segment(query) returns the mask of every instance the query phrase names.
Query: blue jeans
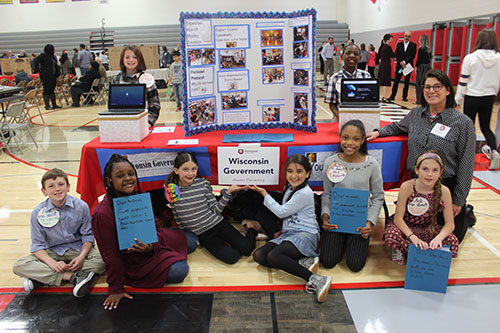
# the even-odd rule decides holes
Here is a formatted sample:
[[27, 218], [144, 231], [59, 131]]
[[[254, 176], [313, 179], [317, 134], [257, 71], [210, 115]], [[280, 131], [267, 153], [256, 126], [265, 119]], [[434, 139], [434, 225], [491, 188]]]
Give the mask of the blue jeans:
[[183, 231], [185, 234], [187, 242], [187, 250], [188, 254], [191, 253], [196, 250], [196, 249], [199, 245], [199, 241], [198, 236], [194, 233], [188, 230], [183, 230]]
[[175, 263], [171, 265], [169, 273], [167, 280], [167, 283], [179, 283], [183, 281], [188, 274], [189, 272], [189, 267], [186, 261], [182, 259], [182, 261], [175, 262]]
[[172, 83], [175, 99], [177, 106], [178, 109], [181, 109], [182, 106], [180, 100], [181, 102], [182, 94], [182, 83], [176, 84], [178, 83]]

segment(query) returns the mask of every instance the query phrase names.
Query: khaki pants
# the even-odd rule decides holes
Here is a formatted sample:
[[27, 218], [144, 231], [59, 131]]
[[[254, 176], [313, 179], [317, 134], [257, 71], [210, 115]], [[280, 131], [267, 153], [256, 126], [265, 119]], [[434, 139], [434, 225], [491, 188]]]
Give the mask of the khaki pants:
[[325, 84], [328, 83], [329, 74], [330, 76], [333, 75], [335, 73], [334, 70], [334, 58], [327, 58], [325, 62], [324, 75]]
[[[13, 271], [17, 276], [26, 277], [44, 284], [54, 286], [60, 286], [62, 279], [64, 273], [59, 273], [51, 269], [47, 264], [40, 260], [35, 255], [31, 254], [21, 258], [14, 263], [13, 267]], [[93, 272], [100, 275], [105, 272], [105, 266], [98, 250], [94, 246], [88, 254], [80, 271], [87, 272]], [[51, 258], [57, 261], [64, 261], [65, 263], [69, 263], [81, 253], [73, 249], [70, 249], [61, 256], [51, 250], [45, 250]]]

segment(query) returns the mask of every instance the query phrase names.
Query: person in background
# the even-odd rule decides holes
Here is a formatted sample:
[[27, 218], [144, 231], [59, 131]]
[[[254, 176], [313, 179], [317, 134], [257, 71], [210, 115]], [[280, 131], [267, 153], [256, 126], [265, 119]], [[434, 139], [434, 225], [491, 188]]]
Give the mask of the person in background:
[[72, 57], [71, 63], [73, 70], [74, 73], [72, 74], [76, 74], [75, 68], [77, 68], [78, 63], [77, 59], [78, 55], [78, 50], [79, 49], [75, 48], [73, 49], [74, 53]]
[[321, 53], [321, 57], [323, 58], [325, 64], [324, 75], [324, 81], [326, 85], [330, 76], [333, 75], [334, 71], [334, 59], [337, 53], [337, 48], [334, 43], [334, 39], [333, 37], [329, 37], [328, 39], [328, 43], [324, 45]]
[[170, 64], [174, 62], [172, 55], [168, 52], [168, 50], [166, 46], [164, 46], [162, 47], [161, 64], [161, 68], [169, 68]]
[[59, 60], [61, 70], [61, 74], [64, 75], [68, 74], [70, 71], [70, 62], [66, 50], [63, 50], [62, 54]]
[[150, 126], [154, 126], [159, 116], [161, 107], [157, 88], [156, 86], [154, 77], [150, 73], [145, 73], [146, 65], [141, 50], [136, 45], [128, 45], [123, 48], [120, 57], [120, 66], [121, 72], [116, 75], [113, 80], [113, 83], [131, 83], [135, 84], [140, 83], [146, 84], [147, 93], [146, 94], [146, 107], [148, 111], [148, 122]]
[[37, 54], [33, 53], [31, 55], [30, 63], [32, 71], [33, 75], [34, 74], [38, 73], [36, 69], [35, 70], [34, 61], [36, 57], [36, 55]]
[[[404, 40], [396, 45], [396, 53], [397, 63], [394, 82], [391, 95], [389, 98], [390, 101], [395, 99], [396, 95], [398, 91], [398, 86], [404, 69], [409, 65], [413, 66], [413, 62], [416, 55], [416, 44], [410, 41], [411, 37], [411, 32], [407, 30], [404, 34]], [[402, 97], [402, 101], [407, 101], [411, 72], [407, 75], [405, 75], [403, 92]]]
[[[57, 60], [55, 56], [55, 47], [51, 44], [47, 44], [44, 48], [44, 52], [42, 53], [34, 59], [34, 65], [35, 71], [40, 73], [40, 77], [43, 85], [43, 97], [45, 104], [45, 110], [51, 110], [62, 107], [56, 104], [56, 98], [54, 90], [55, 90], [57, 76], [59, 75], [59, 69], [57, 64]], [[52, 106], [50, 106], [50, 101], [52, 102]]]
[[5, 59], [15, 59], [16, 57], [12, 52], [11, 50], [7, 50], [4, 56], [2, 57]]
[[109, 69], [109, 58], [105, 49], [101, 53], [100, 58], [102, 62], [102, 64], [106, 70], [107, 72]]
[[26, 58], [28, 57], [25, 51], [23, 50], [21, 51], [20, 52], [18, 58]]
[[420, 46], [418, 50], [417, 60], [415, 65], [417, 70], [416, 83], [416, 96], [417, 100], [413, 104], [419, 104], [422, 96], [422, 88], [424, 81], [425, 74], [431, 69], [431, 60], [432, 56], [431, 51], [429, 37], [426, 35], [422, 35], [419, 39]]
[[358, 68], [362, 70], [366, 70], [367, 63], [369, 59], [369, 53], [366, 49], [366, 45], [363, 43], [361, 43], [360, 46], [360, 50], [361, 60], [358, 64]]
[[80, 44], [80, 50], [77, 55], [77, 63], [76, 67], [80, 67], [81, 75], [84, 76], [90, 69], [92, 60], [92, 56], [89, 50], [87, 50], [85, 44]]
[[27, 83], [31, 81], [32, 81], [32, 79], [24, 70], [22, 66], [17, 66], [16, 71], [17, 74], [16, 75], [14, 79], [14, 81], [16, 85], [20, 83], [18, 82], [25, 81]]
[[170, 66], [170, 72], [169, 79], [167, 85], [172, 84], [173, 89], [177, 108], [176, 110], [177, 112], [181, 111], [182, 106], [181, 101], [183, 97], [182, 92], [182, 66], [180, 56], [180, 52], [174, 50], [172, 54], [174, 61]]
[[321, 55], [323, 48], [327, 43], [328, 42], [323, 42], [319, 49], [318, 50], [320, 65], [320, 74], [323, 75], [324, 73], [325, 66], [325, 62], [322, 56]]
[[81, 95], [85, 92], [89, 92], [92, 86], [93, 80], [100, 78], [99, 65], [96, 61], [91, 63], [91, 68], [85, 75], [81, 77], [71, 86], [70, 91], [73, 102], [71, 106], [74, 107], [80, 107], [80, 99]]
[[500, 166], [500, 156], [497, 149], [497, 142], [494, 134], [490, 128], [491, 116], [495, 97], [499, 90], [500, 84], [500, 56], [496, 33], [491, 29], [482, 29], [478, 35], [474, 47], [473, 53], [466, 55], [463, 61], [459, 83], [455, 100], [459, 104], [463, 103], [463, 111], [474, 123], [477, 113], [479, 117], [480, 128], [486, 140], [488, 147], [483, 148], [483, 152], [490, 158], [490, 170], [497, 170]]
[[381, 101], [386, 103], [390, 101], [386, 97], [389, 89], [391, 86], [391, 76], [392, 70], [391, 66], [392, 60], [395, 56], [395, 54], [390, 44], [393, 40], [393, 36], [389, 34], [385, 34], [382, 41], [378, 51], [378, 58], [380, 59], [380, 63], [378, 75], [378, 78], [381, 91], [380, 93], [381, 97]]
[[368, 57], [367, 65], [368, 71], [373, 78], [375, 77], [374, 72], [375, 68], [378, 63], [378, 59], [376, 51], [375, 53], [375, 48], [373, 44], [370, 44], [368, 48], [369, 58]]

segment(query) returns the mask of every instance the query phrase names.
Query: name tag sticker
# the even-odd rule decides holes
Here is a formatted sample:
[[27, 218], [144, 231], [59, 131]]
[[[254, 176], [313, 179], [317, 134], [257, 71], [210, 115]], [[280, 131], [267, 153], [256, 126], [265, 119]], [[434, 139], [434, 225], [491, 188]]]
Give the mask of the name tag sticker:
[[448, 132], [450, 131], [451, 127], [438, 123], [437, 122], [431, 131], [431, 133], [440, 137], [445, 138]]
[[58, 210], [54, 208], [49, 210], [48, 210], [44, 207], [38, 212], [37, 217], [38, 222], [44, 227], [49, 228], [53, 227], [54, 226], [59, 222], [60, 218], [60, 214]]
[[345, 166], [341, 163], [337, 162], [334, 162], [328, 167], [327, 171], [327, 175], [328, 179], [334, 183], [339, 183], [343, 181], [347, 174], [347, 170]]
[[412, 201], [407, 204], [407, 208], [408, 212], [414, 216], [420, 216], [424, 214], [428, 211], [429, 207], [429, 203], [428, 200], [422, 197], [415, 197]]

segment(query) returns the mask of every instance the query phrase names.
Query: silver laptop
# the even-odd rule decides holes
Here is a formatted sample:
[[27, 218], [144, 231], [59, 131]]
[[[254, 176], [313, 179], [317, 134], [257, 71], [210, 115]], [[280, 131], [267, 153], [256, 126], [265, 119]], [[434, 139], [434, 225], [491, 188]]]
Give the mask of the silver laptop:
[[99, 113], [99, 115], [129, 115], [140, 114], [146, 110], [146, 84], [111, 84], [109, 87], [108, 106], [108, 110], [104, 112]]
[[340, 103], [339, 107], [344, 108], [377, 108], [380, 106], [379, 95], [379, 87], [378, 80], [370, 78], [368, 79], [347, 79], [343, 78], [341, 82], [341, 86]]

